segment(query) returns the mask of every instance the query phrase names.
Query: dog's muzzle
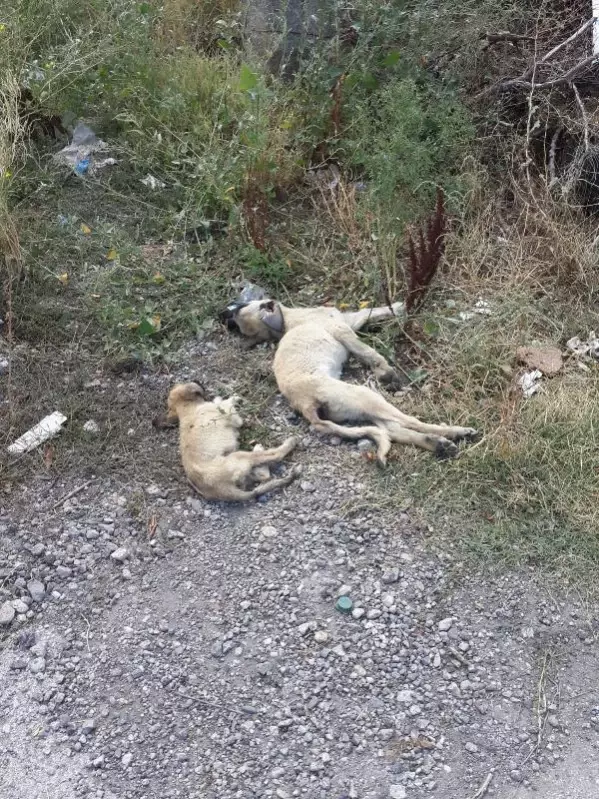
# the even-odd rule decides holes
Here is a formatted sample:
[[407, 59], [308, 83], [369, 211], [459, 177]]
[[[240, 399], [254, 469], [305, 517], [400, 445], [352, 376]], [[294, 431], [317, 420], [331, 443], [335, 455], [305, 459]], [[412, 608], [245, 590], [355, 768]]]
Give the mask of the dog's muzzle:
[[235, 302], [228, 305], [219, 315], [219, 320], [226, 325], [229, 330], [238, 330], [238, 326], [236, 320], [236, 314], [247, 304], [245, 303]]

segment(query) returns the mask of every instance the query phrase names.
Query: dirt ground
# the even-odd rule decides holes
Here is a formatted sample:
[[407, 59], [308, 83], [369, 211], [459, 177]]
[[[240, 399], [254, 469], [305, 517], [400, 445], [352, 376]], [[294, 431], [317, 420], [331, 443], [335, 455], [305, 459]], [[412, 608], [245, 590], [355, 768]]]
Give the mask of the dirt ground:
[[[416, 512], [381, 503], [381, 477], [358, 446], [316, 437], [290, 411], [268, 378], [269, 350], [242, 353], [234, 339], [190, 342], [169, 374], [92, 371], [64, 380], [64, 402], [75, 383], [84, 397], [56, 448], [54, 469], [37, 453], [20, 462], [20, 479], [0, 499], [0, 799], [112, 799], [298, 797], [309, 799], [441, 798], [586, 799], [598, 792], [599, 652], [595, 606], [588, 597], [536, 579], [533, 572], [479, 575], [462, 562], [454, 545], [461, 531], [442, 536], [416, 523]], [[244, 507], [207, 504], [189, 491], [179, 468], [175, 431], [156, 431], [150, 426], [172, 381], [199, 375], [209, 387], [248, 394], [250, 373], [258, 401], [247, 413], [265, 444], [299, 431], [303, 443], [292, 459], [302, 464], [302, 477], [285, 491]], [[334, 609], [338, 594], [351, 596], [353, 612], [347, 616]], [[99, 423], [97, 438], [76, 434], [87, 417]], [[48, 413], [61, 398], [56, 390], [48, 396]]]

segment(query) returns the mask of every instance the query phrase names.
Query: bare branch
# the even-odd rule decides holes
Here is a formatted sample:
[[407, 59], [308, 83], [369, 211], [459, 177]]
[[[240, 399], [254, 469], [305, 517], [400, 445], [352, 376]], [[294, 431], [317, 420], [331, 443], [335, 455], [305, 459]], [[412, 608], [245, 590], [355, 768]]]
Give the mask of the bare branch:
[[584, 137], [585, 151], [588, 151], [590, 145], [589, 138], [589, 131], [588, 120], [585, 108], [576, 85], [573, 82], [572, 87], [578, 105], [580, 110], [583, 123], [584, 131]]
[[595, 23], [596, 18], [592, 17], [583, 24], [578, 30], [565, 40], [554, 47], [524, 71], [518, 78], [508, 79], [488, 87], [478, 94], [476, 100], [491, 94], [518, 88], [526, 90], [549, 88], [569, 82], [588, 66], [597, 61], [598, 57], [594, 54], [583, 59], [560, 76], [544, 81], [539, 82], [531, 80], [539, 66], [543, 65], [547, 66], [550, 59], [558, 52], [578, 38]]
[[593, 17], [588, 20], [573, 34], [565, 40], [557, 45], [545, 54], [538, 62], [523, 73], [522, 79], [526, 80], [530, 78], [535, 68], [539, 64], [547, 62], [554, 55], [569, 44], [576, 40], [581, 35], [590, 27], [594, 24], [595, 18]]

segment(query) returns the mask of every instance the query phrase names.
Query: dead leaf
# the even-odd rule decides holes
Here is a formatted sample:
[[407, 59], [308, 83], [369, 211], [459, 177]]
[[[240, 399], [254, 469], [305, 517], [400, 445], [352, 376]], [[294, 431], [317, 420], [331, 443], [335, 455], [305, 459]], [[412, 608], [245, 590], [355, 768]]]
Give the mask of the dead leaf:
[[80, 231], [85, 235], [90, 235], [92, 231], [90, 227], [86, 224], [85, 223], [81, 223], [80, 227]]
[[105, 256], [107, 261], [115, 261], [118, 257], [118, 253], [116, 249], [114, 248], [110, 248]]
[[47, 469], [48, 469], [52, 466], [54, 458], [54, 447], [51, 446], [47, 446], [44, 451], [44, 463]]
[[156, 533], [158, 522], [156, 514], [153, 514], [150, 518], [148, 522], [148, 536], [151, 540]]
[[57, 278], [62, 285], [65, 286], [67, 285], [69, 280], [69, 276], [67, 272], [65, 272], [61, 274]]

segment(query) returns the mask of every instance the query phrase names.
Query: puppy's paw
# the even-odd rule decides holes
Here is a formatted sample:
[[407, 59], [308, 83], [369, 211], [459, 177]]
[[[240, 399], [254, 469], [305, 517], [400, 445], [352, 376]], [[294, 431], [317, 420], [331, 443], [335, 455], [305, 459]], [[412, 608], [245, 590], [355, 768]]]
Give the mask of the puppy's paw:
[[294, 480], [301, 476], [303, 470], [301, 465], [299, 464], [294, 464], [289, 473], [290, 480]]
[[291, 436], [284, 441], [282, 446], [288, 454], [293, 451], [298, 445], [300, 441], [299, 437]]
[[458, 453], [458, 448], [453, 442], [445, 438], [438, 438], [435, 449], [435, 455], [437, 459], [442, 460], [455, 458]]

